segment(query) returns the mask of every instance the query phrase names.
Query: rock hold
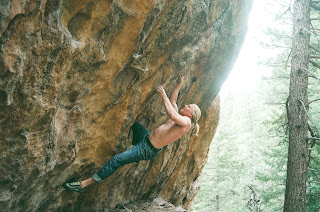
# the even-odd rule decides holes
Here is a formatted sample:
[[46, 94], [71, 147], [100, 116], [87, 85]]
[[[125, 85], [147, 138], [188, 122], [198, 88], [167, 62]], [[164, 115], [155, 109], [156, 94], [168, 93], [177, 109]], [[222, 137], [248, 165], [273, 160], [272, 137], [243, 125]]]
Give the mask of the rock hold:
[[162, 197], [158, 197], [154, 199], [153, 202], [153, 203], [157, 205], [162, 206], [168, 203], [161, 198]]
[[175, 207], [175, 211], [180, 212], [186, 212], [186, 210], [180, 206], [176, 208]]

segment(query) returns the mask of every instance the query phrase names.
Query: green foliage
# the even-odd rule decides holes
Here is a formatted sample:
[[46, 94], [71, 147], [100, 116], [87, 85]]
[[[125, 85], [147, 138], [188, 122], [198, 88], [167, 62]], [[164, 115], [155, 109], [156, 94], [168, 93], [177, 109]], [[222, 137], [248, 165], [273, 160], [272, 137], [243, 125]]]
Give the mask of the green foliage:
[[[308, 211], [314, 212], [318, 212], [320, 209], [320, 141], [309, 140], [309, 144], [310, 148], [312, 148], [310, 156], [310, 161], [308, 173], [307, 203], [307, 207]], [[320, 98], [320, 92], [319, 94], [320, 86], [320, 70], [311, 64], [309, 67], [310, 75], [316, 76], [318, 79], [313, 78], [309, 78], [308, 89], [308, 96], [309, 102]], [[309, 109], [308, 112], [313, 124], [309, 121], [309, 124], [315, 136], [320, 137], [320, 122], [319, 118], [320, 105], [320, 101], [315, 101], [309, 105]], [[319, 49], [320, 47], [319, 43], [320, 35], [313, 34], [310, 39], [310, 46], [314, 47], [315, 49]], [[317, 30], [320, 26], [320, 21], [312, 21], [311, 28]], [[311, 17], [319, 17], [319, 13], [312, 9], [311, 12]], [[320, 55], [320, 53], [311, 48], [310, 51], [310, 55]], [[314, 58], [310, 60], [320, 64], [318, 59]], [[312, 136], [310, 133], [309, 135], [311, 138]]]
[[319, 211], [320, 209], [320, 146], [318, 142], [318, 145], [315, 145], [311, 153], [310, 165], [310, 169], [308, 173], [308, 181], [307, 200], [307, 207], [308, 211]]
[[[267, 108], [264, 104], [263, 96], [260, 90], [256, 90], [255, 94], [250, 93], [239, 95], [240, 94], [231, 95], [222, 101], [221, 116], [218, 132], [211, 146], [208, 162], [204, 170], [201, 189], [198, 194], [194, 210], [209, 209], [217, 210], [217, 201], [216, 196], [219, 195], [219, 209], [229, 211], [247, 211], [246, 205], [250, 198], [251, 192], [247, 185], [251, 184], [255, 188], [258, 195], [262, 197], [262, 205], [265, 211], [277, 211], [281, 206], [284, 192], [284, 165], [286, 162], [286, 156], [283, 152], [284, 145], [279, 145], [274, 136], [269, 134], [271, 128], [263, 124], [271, 118], [267, 112]], [[274, 160], [279, 160], [284, 164], [280, 166], [274, 166]], [[277, 156], [270, 157], [270, 153]]]
[[[261, 69], [267, 67], [270, 74], [263, 76], [263, 79], [253, 92], [241, 93], [235, 92], [222, 97], [220, 122], [216, 135], [210, 148], [209, 159], [203, 171], [202, 185], [195, 202], [194, 211], [200, 211], [204, 209], [227, 211], [248, 211], [246, 204], [250, 198], [250, 190], [247, 185], [251, 184], [262, 200], [260, 204], [264, 212], [282, 211], [285, 191], [288, 142], [288, 129], [287, 122], [286, 101], [288, 97], [291, 54], [290, 48], [291, 44], [291, 13], [288, 9], [289, 1], [279, 1], [267, 0], [271, 4], [281, 4], [277, 13], [272, 10], [272, 16], [277, 17], [274, 25], [265, 28], [266, 36], [260, 41], [260, 45], [272, 52], [270, 56], [263, 56], [259, 62]], [[308, 174], [307, 209], [311, 212], [318, 212], [320, 208], [320, 141], [309, 140], [311, 151], [311, 156]], [[309, 68], [309, 75], [315, 76], [319, 79], [309, 78], [308, 95], [309, 101], [320, 99], [320, 70], [311, 64]], [[319, 137], [320, 121], [319, 117], [320, 105], [320, 100], [310, 103], [308, 113], [315, 126], [309, 120], [309, 124], [315, 135]], [[310, 45], [319, 50], [319, 52], [313, 49], [309, 50], [311, 55], [320, 55], [320, 37], [312, 35]], [[320, 29], [320, 21], [312, 21], [312, 29]], [[319, 13], [312, 10], [311, 17], [319, 17]], [[316, 63], [320, 65], [319, 59], [312, 58]]]

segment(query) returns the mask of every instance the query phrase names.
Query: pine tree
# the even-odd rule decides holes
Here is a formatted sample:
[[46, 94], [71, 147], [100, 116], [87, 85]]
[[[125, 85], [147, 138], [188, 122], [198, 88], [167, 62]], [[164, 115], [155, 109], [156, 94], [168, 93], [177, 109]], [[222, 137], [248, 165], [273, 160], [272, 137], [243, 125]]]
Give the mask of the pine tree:
[[292, 49], [290, 83], [288, 102], [289, 139], [287, 176], [284, 209], [285, 212], [302, 212], [306, 211], [306, 194], [307, 172], [309, 158], [307, 137], [308, 133], [307, 115], [305, 110], [305, 106], [308, 102], [308, 75], [305, 70], [308, 70], [309, 58], [309, 42], [310, 34], [304, 31], [309, 30], [310, 18], [310, 0], [296, 0], [294, 3], [293, 26], [293, 32]]

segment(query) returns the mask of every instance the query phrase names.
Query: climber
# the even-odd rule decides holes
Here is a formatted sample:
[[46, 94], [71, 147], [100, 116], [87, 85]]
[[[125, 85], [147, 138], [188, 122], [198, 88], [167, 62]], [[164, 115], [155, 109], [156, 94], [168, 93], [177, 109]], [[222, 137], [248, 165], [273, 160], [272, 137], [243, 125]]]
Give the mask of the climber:
[[82, 192], [87, 186], [96, 182], [103, 182], [103, 180], [114, 173], [119, 168], [124, 165], [142, 160], [151, 160], [161, 151], [163, 147], [173, 142], [181, 137], [185, 134], [192, 128], [195, 135], [198, 135], [199, 130], [199, 126], [197, 122], [201, 116], [201, 112], [199, 108], [196, 104], [185, 105], [178, 113], [178, 107], [176, 103], [179, 91], [183, 83], [184, 78], [183, 74], [179, 74], [179, 79], [177, 84], [171, 94], [170, 100], [168, 97], [163, 87], [161, 85], [156, 89], [161, 96], [167, 113], [170, 119], [164, 124], [159, 127], [152, 133], [149, 132], [147, 128], [138, 123], [134, 123], [131, 128], [133, 133], [133, 139], [132, 143], [134, 146], [122, 153], [116, 155], [112, 158], [96, 173], [86, 180], [68, 183], [64, 183], [63, 186], [67, 191], [73, 191]]

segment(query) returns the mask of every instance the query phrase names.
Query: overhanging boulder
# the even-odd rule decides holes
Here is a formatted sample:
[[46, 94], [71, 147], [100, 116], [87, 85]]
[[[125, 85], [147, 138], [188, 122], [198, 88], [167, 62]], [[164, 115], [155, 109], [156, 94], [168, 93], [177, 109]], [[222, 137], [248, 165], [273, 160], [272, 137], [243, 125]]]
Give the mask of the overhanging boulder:
[[[210, 143], [217, 127], [219, 114], [219, 99], [217, 95], [223, 82], [231, 69], [241, 47], [246, 32], [247, 18], [252, 2], [248, 0], [208, 0], [204, 1], [128, 0], [111, 1], [103, 0], [5, 0], [0, 2], [0, 120], [1, 130], [0, 137], [1, 147], [0, 208], [4, 211], [91, 211], [104, 210], [132, 201], [161, 197], [168, 202], [190, 209], [200, 185], [201, 171], [206, 161]], [[143, 161], [123, 167], [101, 184], [91, 186], [82, 194], [66, 192], [60, 185], [68, 180], [81, 179], [88, 177], [114, 155], [125, 150], [131, 146], [131, 142], [128, 138], [129, 127], [136, 121], [142, 123], [151, 131], [167, 120], [161, 99], [155, 90], [158, 85], [163, 85], [169, 95], [174, 87], [179, 71], [185, 75], [185, 83], [181, 90], [177, 105], [197, 103], [202, 111], [199, 137], [190, 137], [190, 133], [168, 146], [153, 161]]]

